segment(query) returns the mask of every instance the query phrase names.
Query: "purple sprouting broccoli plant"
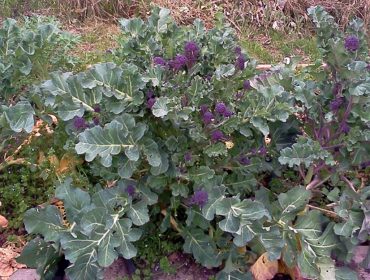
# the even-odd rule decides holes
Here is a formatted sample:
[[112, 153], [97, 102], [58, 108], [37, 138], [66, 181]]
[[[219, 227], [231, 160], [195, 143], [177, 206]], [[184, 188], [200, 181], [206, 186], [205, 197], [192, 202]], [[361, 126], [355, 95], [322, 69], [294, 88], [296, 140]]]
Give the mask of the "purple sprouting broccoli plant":
[[126, 187], [126, 188], [125, 190], [128, 195], [132, 197], [135, 195], [136, 191], [136, 189], [134, 185], [130, 184]]
[[351, 52], [354, 52], [358, 50], [360, 45], [360, 42], [358, 37], [354, 35], [350, 35], [345, 38], [344, 46], [345, 48], [346, 49]]
[[197, 205], [201, 208], [202, 208], [207, 204], [208, 200], [208, 195], [207, 191], [203, 190], [198, 190], [194, 192], [194, 193], [190, 199], [190, 204], [193, 205]]
[[166, 66], [167, 64], [166, 60], [161, 57], [154, 57], [153, 60], [154, 65], [162, 66]]
[[169, 60], [169, 65], [174, 71], [178, 71], [184, 68], [187, 64], [188, 60], [186, 56], [184, 55], [179, 54], [175, 56], [175, 58], [170, 61]]
[[77, 130], [83, 130], [87, 128], [88, 126], [85, 119], [82, 117], [75, 117], [73, 120], [73, 127]]
[[342, 122], [340, 125], [340, 132], [346, 134], [348, 134], [351, 128], [350, 127], [347, 122]]
[[242, 50], [240, 46], [237, 46], [237, 48], [236, 46], [234, 50], [236, 55], [241, 55], [242, 54]]
[[216, 130], [212, 132], [211, 135], [211, 139], [214, 143], [215, 142], [221, 141], [225, 139], [225, 136], [223, 132], [219, 130]]

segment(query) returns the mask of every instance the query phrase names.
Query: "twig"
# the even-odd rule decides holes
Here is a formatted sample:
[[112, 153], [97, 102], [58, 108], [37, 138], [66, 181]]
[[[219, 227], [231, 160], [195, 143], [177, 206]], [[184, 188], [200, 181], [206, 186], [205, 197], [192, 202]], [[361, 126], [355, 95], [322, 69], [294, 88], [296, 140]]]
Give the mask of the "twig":
[[[180, 233], [181, 233], [181, 230], [179, 228], [177, 223], [175, 219], [170, 215], [170, 223], [173, 229]], [[162, 209], [161, 212], [162, 215], [166, 217], [167, 215], [167, 211], [166, 209]]]
[[349, 180], [343, 175], [340, 176], [343, 181], [355, 192], [357, 193], [357, 192], [352, 182]]
[[318, 210], [326, 214], [331, 217], [335, 218], [339, 217], [338, 214], [333, 211], [332, 211], [318, 207], [308, 204], [307, 207], [313, 209]]
[[32, 165], [31, 163], [27, 161], [23, 158], [18, 158], [20, 159], [10, 159], [0, 164], [0, 171], [8, 167], [8, 166], [15, 165], [21, 165], [23, 164], [28, 165]]

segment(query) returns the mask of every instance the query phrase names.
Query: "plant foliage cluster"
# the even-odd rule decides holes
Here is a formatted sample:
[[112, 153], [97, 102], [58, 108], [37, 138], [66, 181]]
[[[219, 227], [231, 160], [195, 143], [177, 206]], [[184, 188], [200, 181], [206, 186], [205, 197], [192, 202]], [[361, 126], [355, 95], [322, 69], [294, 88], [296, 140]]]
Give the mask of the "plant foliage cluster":
[[[245, 265], [248, 254], [268, 252], [270, 260], [280, 259], [290, 267], [298, 266], [303, 276], [319, 279], [329, 266], [336, 279], [353, 279], [357, 275], [347, 267], [335, 267], [335, 260], [346, 264], [350, 261], [356, 246], [368, 240], [370, 212], [369, 196], [370, 188], [366, 183], [370, 159], [370, 79], [368, 51], [362, 20], [352, 20], [345, 33], [340, 32], [332, 17], [320, 7], [313, 7], [308, 11], [317, 27], [318, 46], [323, 57], [312, 66], [298, 71], [297, 61], [279, 65], [266, 72], [256, 71], [256, 63], [239, 46], [234, 30], [217, 17], [214, 29], [206, 30], [201, 21], [196, 20], [192, 26], [180, 27], [171, 18], [167, 9], [154, 9], [146, 22], [138, 18], [120, 20], [123, 36], [115, 53], [116, 62], [97, 64], [86, 71], [78, 73], [52, 72], [49, 79], [31, 90], [26, 100], [3, 109], [1, 126], [17, 131], [31, 131], [35, 117], [44, 118], [49, 114], [57, 115], [59, 123], [66, 128], [58, 133], [68, 138], [63, 147], [67, 151], [84, 156], [91, 175], [91, 186], [81, 189], [69, 178], [62, 179], [56, 189], [56, 197], [64, 202], [68, 224], [63, 223], [59, 210], [53, 205], [28, 210], [25, 215], [25, 225], [27, 232], [39, 235], [26, 246], [19, 260], [37, 269], [47, 279], [52, 279], [62, 254], [71, 263], [66, 272], [69, 279], [101, 279], [103, 268], [109, 266], [119, 256], [129, 259], [137, 255], [135, 244], [141, 237], [146, 224], [161, 221], [160, 228], [163, 233], [174, 229], [183, 240], [183, 249], [205, 267], [222, 267], [216, 279], [250, 279]], [[291, 172], [299, 174], [295, 179], [285, 180]], [[268, 184], [273, 176], [275, 188]], [[107, 189], [105, 182], [114, 182]], [[282, 188], [275, 187], [280, 179]], [[363, 262], [368, 265], [369, 255]]]

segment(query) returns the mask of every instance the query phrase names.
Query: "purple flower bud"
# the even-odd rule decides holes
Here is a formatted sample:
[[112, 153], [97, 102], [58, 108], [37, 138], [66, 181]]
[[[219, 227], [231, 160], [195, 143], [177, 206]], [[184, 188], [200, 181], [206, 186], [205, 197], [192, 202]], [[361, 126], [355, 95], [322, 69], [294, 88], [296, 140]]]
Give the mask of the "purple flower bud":
[[225, 137], [222, 131], [218, 130], [216, 130], [211, 133], [211, 137], [212, 141], [217, 142], [224, 139]]
[[207, 74], [206, 76], [206, 80], [209, 81], [211, 81], [212, 77], [212, 74]]
[[240, 46], [236, 46], [238, 47], [235, 47], [235, 52], [237, 55], [241, 55], [242, 54], [242, 50]]
[[215, 111], [220, 114], [222, 114], [227, 110], [226, 105], [222, 102], [218, 102], [220, 103], [217, 103], [215, 107]]
[[205, 112], [202, 118], [204, 123], [204, 124], [208, 125], [209, 124], [213, 121], [214, 117], [212, 113], [210, 112]]
[[224, 117], [227, 118], [231, 117], [233, 114], [230, 110], [226, 109], [224, 113], [223, 114]]
[[203, 207], [207, 204], [208, 200], [208, 193], [206, 191], [202, 190], [198, 190], [196, 191], [195, 191], [190, 200], [190, 204], [195, 205], [197, 205], [202, 208]]
[[82, 117], [75, 117], [73, 120], [73, 126], [78, 130], [82, 130], [87, 128], [87, 124], [84, 118]]
[[245, 80], [243, 83], [243, 87], [245, 90], [249, 90], [252, 89], [251, 85], [249, 80]]
[[99, 117], [95, 116], [94, 115], [93, 119], [92, 119], [95, 126], [99, 125], [100, 123]]
[[244, 55], [242, 54], [241, 54], [237, 57], [235, 65], [238, 70], [243, 70], [245, 69], [245, 65], [246, 59]]
[[260, 147], [258, 151], [259, 156], [260, 155], [264, 155], [263, 156], [267, 154], [267, 150], [266, 147]]
[[148, 99], [153, 98], [154, 97], [154, 93], [153, 90], [149, 89], [146, 93], [147, 100]]
[[250, 160], [249, 158], [245, 156], [241, 156], [239, 159], [239, 163], [243, 165], [249, 165], [251, 161]]
[[97, 105], [99, 104], [95, 105], [93, 109], [94, 109], [94, 112], [99, 113], [101, 112], [101, 109], [99, 105]]
[[154, 57], [153, 59], [153, 63], [156, 65], [162, 66], [166, 66], [166, 61], [161, 57]]
[[370, 71], [370, 63], [368, 63], [366, 67], [366, 70], [369, 71]]
[[334, 112], [338, 111], [341, 106], [343, 103], [343, 98], [340, 97], [335, 99], [330, 102], [329, 107], [332, 112]]
[[146, 105], [148, 109], [151, 109], [155, 103], [156, 102], [156, 98], [149, 98], [147, 101]]
[[340, 129], [341, 133], [345, 133], [345, 134], [349, 133], [350, 129], [349, 124], [348, 126], [347, 122], [343, 122], [342, 124], [341, 122]]
[[187, 57], [183, 55], [176, 55], [176, 57], [169, 62], [170, 67], [176, 71], [178, 71], [184, 67], [185, 67], [188, 61]]
[[204, 113], [208, 112], [208, 106], [204, 104], [200, 106], [201, 115], [202, 114], [206, 114]]
[[370, 161], [365, 161], [367, 162], [363, 162], [360, 164], [360, 168], [363, 169], [364, 169], [370, 166]]
[[128, 195], [132, 197], [136, 193], [136, 189], [135, 186], [131, 185], [129, 185], [125, 188], [127, 189], [125, 190]]
[[192, 156], [191, 152], [186, 152], [184, 156], [184, 160], [187, 162], [191, 161], [192, 160]]
[[345, 38], [345, 42], [344, 44], [345, 48], [349, 51], [354, 52], [359, 49], [360, 43], [360, 42], [357, 36], [353, 35], [350, 35]]
[[196, 60], [199, 55], [200, 51], [200, 49], [196, 43], [191, 41], [189, 42], [187, 42], [184, 47], [184, 51], [185, 55], [188, 59], [192, 61]]

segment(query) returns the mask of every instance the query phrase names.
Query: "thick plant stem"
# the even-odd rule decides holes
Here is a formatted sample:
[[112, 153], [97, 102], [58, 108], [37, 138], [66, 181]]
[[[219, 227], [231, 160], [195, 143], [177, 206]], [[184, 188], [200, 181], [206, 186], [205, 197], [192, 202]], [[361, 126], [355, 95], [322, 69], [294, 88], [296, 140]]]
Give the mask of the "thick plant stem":
[[333, 211], [332, 211], [325, 209], [315, 206], [308, 204], [307, 206], [308, 208], [318, 210], [324, 213], [328, 216], [332, 217], [333, 218], [338, 218], [338, 214]]

